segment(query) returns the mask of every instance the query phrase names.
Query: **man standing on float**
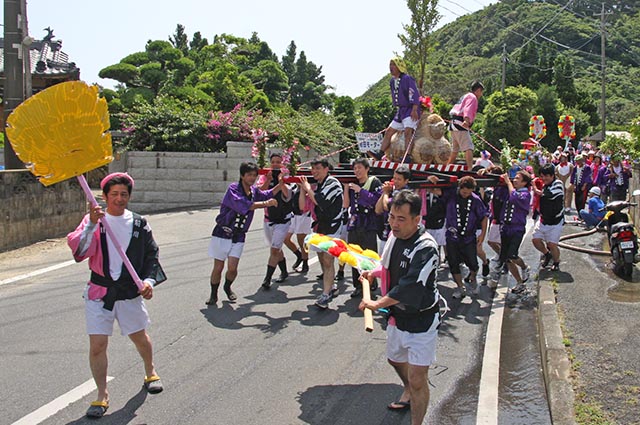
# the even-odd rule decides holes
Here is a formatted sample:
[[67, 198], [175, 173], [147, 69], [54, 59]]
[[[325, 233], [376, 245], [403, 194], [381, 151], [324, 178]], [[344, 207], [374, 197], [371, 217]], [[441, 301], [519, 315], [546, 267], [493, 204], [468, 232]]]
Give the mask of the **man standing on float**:
[[405, 147], [409, 144], [417, 127], [421, 112], [420, 108], [419, 91], [415, 79], [407, 74], [407, 67], [404, 61], [398, 57], [394, 57], [390, 62], [389, 67], [392, 77], [390, 81], [390, 87], [393, 106], [397, 108], [396, 113], [388, 128], [385, 130], [385, 134], [381, 145], [380, 152], [373, 154], [378, 160], [390, 146], [392, 136], [399, 131], [404, 132]]

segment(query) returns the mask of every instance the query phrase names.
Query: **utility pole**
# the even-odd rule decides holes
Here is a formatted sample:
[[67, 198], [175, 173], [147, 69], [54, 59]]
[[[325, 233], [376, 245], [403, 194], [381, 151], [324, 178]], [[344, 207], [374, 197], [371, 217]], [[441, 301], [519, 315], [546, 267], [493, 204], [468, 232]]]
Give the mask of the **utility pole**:
[[[23, 55], [24, 51], [23, 44], [23, 30], [26, 24], [26, 0], [4, 0], [4, 73], [5, 77], [4, 86], [4, 116], [5, 124], [8, 117], [18, 105], [20, 105], [25, 98], [24, 67]], [[20, 169], [24, 168], [24, 164], [18, 158], [9, 142], [5, 131], [5, 139], [4, 160], [6, 169]]]
[[605, 14], [605, 3], [602, 3], [602, 7], [601, 14], [594, 14], [594, 16], [600, 16], [601, 18], [601, 91], [601, 127], [603, 142], [606, 137], [606, 66], [605, 45], [606, 37], [605, 16], [611, 14], [611, 12]]
[[501, 58], [502, 66], [502, 73], [501, 88], [501, 92], [504, 98], [505, 87], [506, 83], [506, 65], [508, 58], [507, 60], [506, 49], [506, 44], [503, 44], [503, 50]]

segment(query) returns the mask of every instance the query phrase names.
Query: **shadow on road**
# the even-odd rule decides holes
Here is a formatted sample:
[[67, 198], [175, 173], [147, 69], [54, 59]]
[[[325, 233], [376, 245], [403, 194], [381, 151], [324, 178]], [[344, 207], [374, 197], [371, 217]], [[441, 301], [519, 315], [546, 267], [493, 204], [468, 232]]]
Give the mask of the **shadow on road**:
[[[120, 409], [110, 414], [108, 412], [104, 417], [99, 420], [100, 424], [111, 424], [118, 425], [130, 423], [135, 420], [137, 416], [136, 412], [144, 403], [148, 394], [144, 387], [141, 387], [140, 391], [134, 396]], [[74, 421], [67, 423], [67, 425], [93, 424], [97, 423], [95, 419], [90, 419], [85, 416]]]
[[[240, 299], [238, 303], [231, 303], [227, 301], [220, 301], [216, 304], [200, 310], [205, 318], [215, 327], [234, 330], [246, 328], [254, 328], [272, 336], [278, 333], [288, 326], [289, 322], [296, 321], [305, 326], [329, 326], [337, 322], [340, 313], [345, 311], [345, 306], [336, 306], [334, 300], [328, 309], [322, 310], [313, 304], [320, 291], [316, 284], [311, 288], [308, 296], [296, 297], [289, 297], [287, 293], [279, 288], [297, 283], [291, 278], [281, 284], [274, 284], [270, 290], [257, 289], [255, 294]], [[286, 304], [292, 301], [309, 299], [309, 305], [305, 306], [303, 310], [298, 309], [291, 312], [290, 316], [274, 317], [264, 311], [258, 311], [257, 307], [272, 304]], [[254, 318], [263, 318], [267, 323], [243, 323], [249, 317], [255, 322]], [[225, 297], [221, 290], [221, 298]], [[244, 302], [245, 298], [251, 302]], [[305, 280], [300, 279], [303, 285]]]
[[348, 385], [323, 385], [311, 387], [299, 394], [298, 399], [301, 409], [300, 420], [306, 424], [377, 424], [396, 425], [409, 423], [410, 416], [407, 410], [401, 413], [389, 411], [386, 406], [399, 397], [402, 391], [402, 386], [394, 384], [364, 384]]

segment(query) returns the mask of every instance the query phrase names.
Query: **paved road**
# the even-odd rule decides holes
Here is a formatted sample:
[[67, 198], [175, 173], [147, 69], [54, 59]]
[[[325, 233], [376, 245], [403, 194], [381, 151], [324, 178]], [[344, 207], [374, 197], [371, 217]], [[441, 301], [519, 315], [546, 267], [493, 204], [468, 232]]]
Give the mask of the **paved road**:
[[[152, 397], [141, 390], [143, 368], [135, 349], [117, 330], [109, 346], [111, 407], [102, 424], [146, 423], [153, 424], [409, 424], [409, 415], [390, 412], [384, 407], [401, 393], [400, 382], [384, 359], [385, 336], [379, 317], [373, 334], [365, 333], [357, 302], [349, 298], [351, 287], [347, 283], [326, 312], [312, 305], [320, 290], [314, 279], [320, 268], [315, 261], [308, 275], [294, 275], [268, 292], [259, 289], [266, 268], [267, 250], [262, 241], [261, 217], [256, 215], [240, 265], [239, 277], [234, 285], [239, 298], [237, 305], [223, 301], [216, 307], [205, 307], [211, 263], [206, 254], [215, 209], [154, 214], [149, 218], [161, 250], [161, 260], [170, 280], [158, 287], [153, 300], [147, 303], [153, 323], [149, 331], [154, 342], [156, 365], [167, 390]], [[88, 276], [87, 263], [69, 264], [70, 253], [59, 240], [0, 255], [0, 424], [12, 423], [34, 412], [43, 415], [45, 424], [88, 423], [83, 414], [96, 392], [90, 392], [91, 378], [87, 360], [88, 343], [84, 331], [82, 288]], [[476, 424], [480, 388], [499, 399], [499, 420], [493, 423], [549, 424], [537, 350], [534, 308], [519, 304], [503, 311], [502, 346], [497, 345], [500, 338], [485, 339], [491, 311], [492, 295], [487, 287], [482, 287], [480, 296], [457, 301], [450, 300], [453, 286], [446, 269], [442, 275], [441, 292], [450, 302], [451, 310], [441, 328], [437, 361], [430, 374], [432, 396], [427, 423], [450, 424]], [[501, 363], [486, 364], [500, 375], [500, 387], [481, 384], [484, 354], [491, 351], [501, 353]], [[23, 276], [50, 266], [47, 273]]]
[[[565, 329], [575, 360], [574, 364], [577, 393], [583, 402], [591, 406], [599, 406], [611, 423], [626, 424], [640, 424], [638, 416], [638, 406], [640, 402], [640, 361], [640, 328], [637, 321], [640, 316], [640, 272], [636, 266], [631, 279], [625, 280], [613, 274], [610, 265], [610, 257], [596, 257], [586, 254], [562, 250], [561, 274], [541, 273], [540, 278], [544, 280], [555, 281], [558, 289], [558, 305], [563, 313]], [[607, 249], [604, 233], [598, 233], [566, 242], [570, 244], [596, 250]], [[565, 226], [564, 234], [583, 230], [573, 226]]]

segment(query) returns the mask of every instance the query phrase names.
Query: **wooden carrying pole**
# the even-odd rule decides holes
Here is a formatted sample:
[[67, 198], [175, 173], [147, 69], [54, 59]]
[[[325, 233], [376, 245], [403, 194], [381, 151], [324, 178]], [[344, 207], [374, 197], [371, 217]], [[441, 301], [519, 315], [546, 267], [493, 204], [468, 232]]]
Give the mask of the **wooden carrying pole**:
[[[364, 311], [364, 315], [365, 329], [368, 333], [373, 331], [373, 313], [371, 309], [365, 307]], [[370, 282], [366, 279], [362, 278], [360, 279], [362, 286], [362, 290], [363, 298], [362, 296], [363, 301], [371, 301], [370, 288]]]

